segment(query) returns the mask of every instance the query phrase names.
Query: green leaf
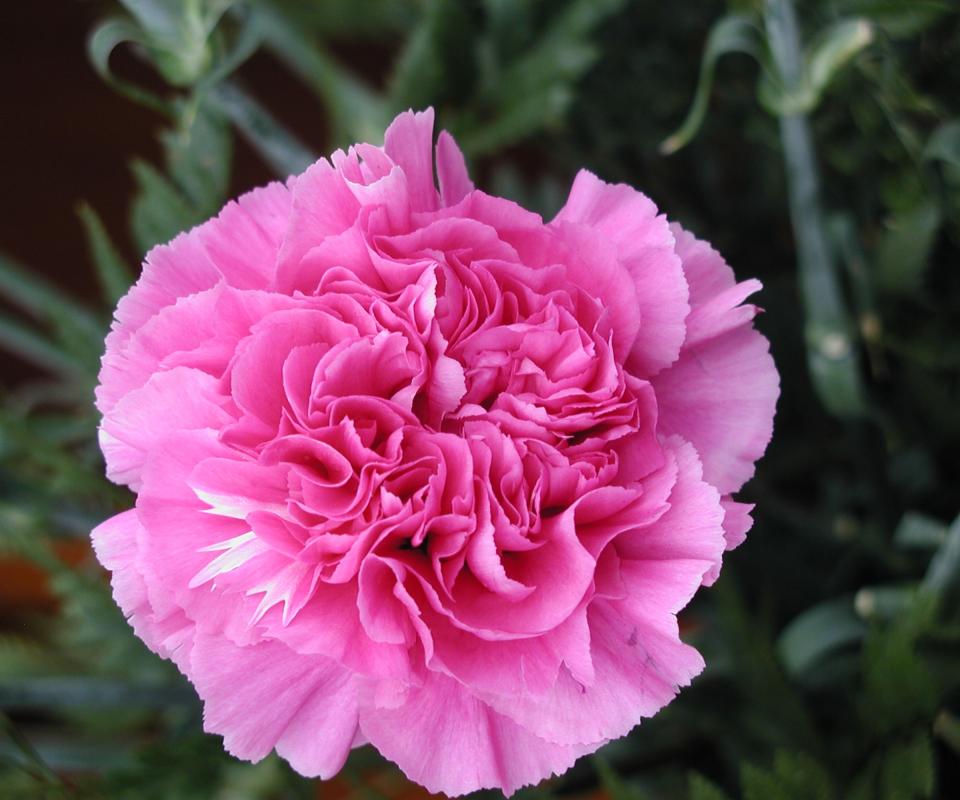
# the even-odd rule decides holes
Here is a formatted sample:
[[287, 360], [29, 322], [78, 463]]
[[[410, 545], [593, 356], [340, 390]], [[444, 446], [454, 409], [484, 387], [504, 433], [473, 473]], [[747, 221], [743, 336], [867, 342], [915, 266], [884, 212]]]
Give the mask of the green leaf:
[[928, 140], [924, 150], [924, 157], [929, 160], [938, 160], [960, 169], [960, 120], [951, 120], [937, 127]]
[[767, 110], [776, 115], [805, 114], [816, 108], [826, 90], [847, 64], [875, 40], [875, 31], [869, 20], [862, 18], [838, 20], [820, 33], [806, 50], [803, 59], [801, 80], [793, 83], [779, 77], [776, 72], [770, 71], [764, 74], [758, 87], [758, 95], [761, 103]]
[[930, 549], [939, 547], [945, 542], [947, 535], [947, 526], [937, 519], [915, 511], [908, 511], [903, 516], [894, 533], [894, 542], [902, 547]]
[[84, 228], [91, 260], [94, 265], [104, 298], [111, 307], [128, 291], [133, 282], [134, 278], [108, 234], [99, 216], [93, 208], [83, 201], [76, 209]]
[[790, 753], [781, 751], [776, 754], [773, 767], [769, 769], [763, 769], [750, 764], [744, 765], [741, 771], [741, 780], [744, 800], [830, 800], [835, 796], [829, 776], [821, 765], [810, 757], [800, 753]]
[[135, 240], [141, 252], [145, 253], [158, 243], [165, 243], [197, 223], [202, 219], [170, 181], [149, 163], [135, 158], [130, 164], [138, 186], [138, 192], [134, 199], [131, 212], [131, 225]]
[[25, 764], [25, 768], [33, 775], [43, 782], [53, 786], [65, 786], [59, 776], [53, 771], [30, 741], [6, 715], [0, 712], [0, 733], [11, 742], [14, 748], [21, 756]]
[[917, 651], [916, 640], [929, 628], [934, 617], [936, 603], [931, 599], [918, 594], [916, 601], [890, 624], [873, 628], [865, 640], [862, 652], [863, 671], [862, 690], [858, 700], [861, 716], [869, 730], [882, 735], [911, 724], [919, 718], [932, 717], [938, 703], [938, 688], [929, 667]]
[[865, 636], [866, 628], [855, 612], [852, 603], [845, 599], [824, 602], [806, 611], [794, 619], [783, 631], [778, 642], [778, 652], [788, 674], [795, 677], [800, 677], [812, 670], [825, 658], [834, 651], [857, 643]]
[[[602, 51], [593, 38], [594, 30], [609, 17], [622, 9], [625, 0], [572, 0], [545, 26], [537, 27], [538, 36], [505, 63], [498, 59], [494, 40], [487, 39], [482, 47], [480, 88], [472, 109], [452, 126], [465, 153], [475, 157], [500, 149], [546, 127], [559, 125], [574, 99], [576, 83], [599, 57]], [[522, 16], [522, 11], [516, 12], [510, 9], [510, 17]]]
[[392, 118], [385, 100], [352, 73], [342, 67], [318, 42], [311, 39], [309, 33], [290, 20], [275, 6], [260, 5], [259, 9], [265, 44], [276, 56], [307, 83], [326, 103], [333, 121], [335, 145], [344, 145], [362, 141], [377, 142], [382, 140], [383, 133]]
[[130, 20], [123, 17], [112, 17], [103, 21], [94, 29], [89, 38], [87, 47], [88, 57], [94, 69], [108, 85], [129, 99], [165, 115], [171, 115], [171, 104], [153, 92], [130, 82], [117, 78], [109, 67], [110, 56], [115, 48], [127, 43], [147, 48], [149, 42], [145, 33]]
[[904, 586], [888, 586], [866, 587], [857, 591], [854, 600], [854, 606], [858, 615], [865, 620], [891, 620], [909, 608], [916, 598], [917, 594], [917, 587], [915, 583]]
[[0, 295], [25, 311], [36, 319], [56, 323], [66, 317], [71, 319], [73, 329], [79, 329], [96, 338], [101, 338], [102, 330], [101, 324], [91, 312], [80, 303], [36, 274], [6, 255], [0, 254]]
[[215, 214], [225, 202], [229, 185], [232, 156], [232, 140], [227, 119], [219, 109], [197, 99], [184, 106], [177, 129], [163, 131], [161, 135], [169, 175], [192, 205], [198, 216], [206, 217]]
[[931, 739], [927, 731], [920, 731], [909, 740], [890, 747], [885, 753], [880, 776], [880, 800], [918, 800], [932, 797], [935, 789], [935, 772], [933, 748]]
[[624, 781], [603, 756], [594, 755], [592, 759], [594, 766], [609, 797], [613, 800], [643, 800], [645, 794], [639, 788]]
[[951, 11], [951, 4], [945, 0], [841, 0], [839, 7], [840, 12], [846, 14], [855, 14], [869, 18], [874, 24], [880, 27], [892, 38], [903, 39], [915, 37]]
[[220, 18], [232, 4], [234, 0], [120, 0], [135, 19], [143, 32], [143, 41], [163, 77], [173, 86], [184, 87], [196, 83], [210, 67], [213, 57], [209, 39]]
[[875, 33], [872, 25], [868, 19], [862, 18], [838, 20], [819, 34], [807, 50], [807, 70], [810, 89], [818, 97], [823, 93], [838, 73], [857, 55], [874, 41]]
[[197, 82], [196, 90], [205, 91], [230, 76], [258, 50], [263, 41], [263, 32], [260, 15], [255, 8], [246, 9], [239, 32], [226, 48], [222, 44], [224, 36], [214, 36], [212, 42], [215, 47], [214, 61], [208, 72]]
[[960, 755], [960, 719], [955, 715], [946, 709], [942, 709], [935, 718], [933, 728], [934, 734], [958, 755]]
[[709, 33], [701, 60], [699, 78], [694, 97], [686, 117], [678, 130], [665, 139], [659, 147], [661, 154], [668, 155], [678, 151], [693, 139], [699, 130], [706, 114], [717, 62], [723, 55], [737, 53], [749, 55], [758, 60], [762, 60], [762, 45], [759, 31], [753, 18], [743, 15], [727, 15], [716, 22]]
[[879, 288], [893, 294], [915, 291], [922, 287], [942, 219], [939, 206], [932, 201], [924, 200], [916, 206], [888, 221], [887, 226], [877, 246], [876, 283]]
[[0, 348], [42, 369], [71, 380], [83, 380], [89, 377], [89, 372], [68, 353], [38, 333], [30, 329], [19, 320], [0, 314]]
[[429, 0], [422, 19], [410, 35], [396, 63], [387, 92], [393, 109], [421, 108], [440, 102], [446, 90], [451, 87], [462, 88], [467, 84], [472, 66], [473, 44], [471, 38], [473, 23], [465, 5], [444, 0]]
[[960, 582], [960, 515], [951, 524], [944, 541], [937, 550], [932, 559], [922, 583], [922, 588], [937, 595], [941, 595], [957, 587]]
[[713, 783], [703, 776], [693, 772], [689, 777], [689, 800], [729, 800], [729, 796]]
[[211, 100], [236, 127], [242, 136], [258, 151], [265, 161], [280, 178], [300, 173], [316, 160], [316, 156], [300, 141], [283, 127], [278, 121], [251, 96], [234, 83], [227, 81], [217, 87], [211, 94]]

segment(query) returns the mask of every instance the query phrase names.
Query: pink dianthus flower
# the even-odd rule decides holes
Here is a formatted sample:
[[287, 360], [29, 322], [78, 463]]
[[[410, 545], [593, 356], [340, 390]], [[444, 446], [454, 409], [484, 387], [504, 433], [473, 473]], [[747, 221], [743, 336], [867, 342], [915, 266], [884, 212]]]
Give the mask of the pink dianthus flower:
[[113, 574], [114, 596], [141, 639], [186, 674], [204, 702], [204, 724], [235, 756], [256, 761], [274, 749], [303, 775], [329, 777], [340, 769], [351, 748], [368, 742], [429, 790], [455, 795], [494, 786], [508, 793], [564, 769], [665, 706], [705, 665], [697, 651], [679, 639], [676, 614], [720, 569], [723, 552], [744, 540], [750, 508], [730, 498], [749, 477], [770, 436], [779, 382], [765, 339], [753, 329], [755, 280], [739, 283], [717, 252], [665, 219], [648, 198], [628, 186], [606, 184], [585, 170], [577, 176], [565, 206], [550, 223], [513, 203], [474, 189], [454, 139], [441, 132], [434, 151], [432, 111], [401, 114], [388, 129], [383, 147], [361, 144], [228, 204], [218, 217], [149, 252], [139, 281], [118, 305], [96, 390], [108, 476], [136, 492], [136, 507], [105, 522], [92, 533], [97, 556]]

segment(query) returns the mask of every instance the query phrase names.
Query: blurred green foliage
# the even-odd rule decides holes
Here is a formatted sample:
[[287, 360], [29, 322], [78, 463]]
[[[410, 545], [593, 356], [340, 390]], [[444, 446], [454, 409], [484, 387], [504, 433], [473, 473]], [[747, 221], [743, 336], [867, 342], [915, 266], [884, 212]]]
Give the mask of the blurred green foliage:
[[[141, 252], [215, 213], [228, 196], [235, 136], [243, 139], [280, 178], [301, 169], [314, 157], [296, 132], [282, 127], [268, 97], [257, 97], [244, 86], [244, 63], [253, 53], [266, 51], [311, 92], [329, 125], [331, 146], [379, 137], [391, 115], [408, 106], [436, 105], [441, 122], [458, 136], [482, 184], [550, 215], [577, 167], [641, 187], [675, 218], [717, 245], [740, 274], [764, 279], [762, 330], [769, 336], [784, 383], [774, 443], [745, 495], [758, 502], [757, 523], [745, 547], [728, 557], [723, 578], [683, 615], [688, 637], [705, 653], [709, 669], [665, 711], [530, 797], [602, 790], [615, 800], [663, 798], [771, 800], [944, 798], [960, 796], [960, 372], [960, 107], [960, 13], [948, 0], [739, 0], [664, 4], [646, 0], [328, 0], [122, 0], [89, 36], [90, 63], [117, 91], [160, 114], [163, 163], [131, 162], [137, 189], [130, 202], [130, 234]], [[254, 766], [235, 762], [201, 729], [198, 703], [176, 671], [147, 652], [129, 630], [92, 558], [64, 559], [65, 547], [132, 498], [103, 479], [91, 396], [110, 309], [135, 276], [93, 208], [78, 206], [104, 303], [88, 309], [7, 257], [0, 257], [0, 296], [18, 313], [0, 312], [0, 346], [36, 367], [42, 378], [2, 390], [0, 409], [0, 558], [32, 561], [49, 576], [59, 611], [30, 613], [0, 628], [0, 785], [4, 797], [295, 798], [325, 795], [274, 757]], [[374, 87], [342, 57], [373, 42], [392, 53], [392, 70]], [[151, 66], [167, 89], [139, 85], [111, 71], [111, 53], [125, 47]], [[378, 794], [365, 775], [390, 769], [366, 749], [353, 755], [346, 773], [358, 795]]]

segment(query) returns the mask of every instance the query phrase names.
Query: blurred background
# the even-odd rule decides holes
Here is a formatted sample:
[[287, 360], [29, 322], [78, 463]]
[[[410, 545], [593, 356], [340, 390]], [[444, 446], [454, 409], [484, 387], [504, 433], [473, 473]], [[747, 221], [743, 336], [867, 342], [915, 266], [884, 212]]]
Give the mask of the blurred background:
[[301, 169], [319, 154], [360, 139], [380, 143], [385, 125], [399, 109], [431, 105], [464, 147], [476, 184], [551, 216], [579, 166], [644, 190], [669, 215], [718, 247], [739, 275], [763, 280], [761, 328], [770, 339], [783, 382], [774, 441], [743, 498], [759, 504], [748, 543], [726, 557], [722, 578], [681, 615], [683, 635], [705, 653], [708, 670], [663, 713], [526, 796], [689, 800], [900, 800], [960, 797], [960, 34], [960, 7], [952, 0], [319, 0], [64, 0], [6, 4], [0, 42], [3, 81], [0, 167], [4, 180], [0, 235], [0, 798], [409, 798], [426, 794], [368, 748], [355, 752], [342, 776], [328, 783], [306, 781], [274, 757], [252, 766], [224, 755], [219, 737], [202, 735], [198, 701], [175, 670], [142, 648], [111, 601], [106, 577], [93, 558], [86, 537], [95, 523], [132, 504], [132, 495], [104, 481], [91, 394], [112, 307], [134, 279], [145, 250], [215, 213], [229, 196]]

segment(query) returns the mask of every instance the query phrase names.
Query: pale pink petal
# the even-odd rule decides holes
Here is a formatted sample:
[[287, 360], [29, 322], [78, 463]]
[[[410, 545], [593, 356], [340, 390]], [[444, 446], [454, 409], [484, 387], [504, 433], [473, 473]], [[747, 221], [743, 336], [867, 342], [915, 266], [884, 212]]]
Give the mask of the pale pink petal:
[[722, 503], [725, 513], [723, 524], [727, 550], [731, 550], [737, 547], [745, 541], [747, 532], [752, 528], [753, 520], [751, 515], [754, 505], [734, 501], [730, 496], [723, 498]]
[[211, 261], [231, 286], [243, 289], [264, 289], [273, 282], [279, 250], [288, 224], [291, 206], [291, 192], [283, 183], [275, 182], [250, 192], [227, 204], [216, 218], [196, 229], [194, 233], [203, 244]]
[[[674, 613], [685, 605], [699, 585], [703, 573], [714, 563], [719, 563], [726, 545], [723, 528], [724, 513], [719, 494], [713, 486], [705, 481], [697, 451], [688, 443], [673, 438], [666, 441], [666, 449], [676, 466], [676, 478], [667, 500], [668, 510], [649, 524], [642, 524], [618, 537], [614, 543], [618, 553], [623, 560], [660, 561], [666, 564], [680, 563], [684, 572], [693, 561], [699, 564], [700, 574], [685, 588], [679, 588], [680, 594], [667, 600], [669, 613]], [[642, 604], [652, 591], [651, 607], [658, 608], [656, 591], [667, 591], [668, 586], [627, 586]], [[661, 479], [654, 476], [650, 486]]]
[[585, 747], [557, 745], [540, 739], [473, 696], [458, 682], [436, 673], [429, 673], [423, 687], [412, 692], [404, 705], [393, 709], [361, 708], [359, 725], [367, 738], [382, 754], [397, 764], [411, 780], [418, 782], [430, 791], [458, 796], [483, 788], [501, 789], [508, 796], [520, 788], [566, 770], [582, 755], [599, 748], [600, 742]]
[[339, 772], [351, 748], [357, 731], [356, 689], [349, 671], [334, 662], [319, 656], [299, 656], [280, 643], [268, 642], [241, 648], [220, 637], [201, 635], [195, 639], [191, 659], [192, 679], [204, 704], [204, 731], [223, 735], [225, 749], [238, 758], [259, 762], [275, 748], [297, 771], [306, 776], [328, 778]]
[[210, 428], [219, 430], [234, 419], [224, 408], [228, 400], [219, 392], [219, 382], [209, 374], [185, 367], [178, 367], [168, 371], [155, 373], [145, 385], [126, 394], [104, 418], [99, 431], [99, 443], [107, 464], [107, 477], [114, 482], [127, 485], [136, 492], [140, 486], [140, 471], [151, 448], [171, 431]]
[[565, 745], [596, 747], [596, 743], [625, 735], [644, 718], [652, 716], [672, 700], [682, 686], [686, 685], [703, 669], [704, 663], [698, 652], [674, 637], [672, 641], [642, 620], [625, 617], [608, 602], [598, 600], [591, 604], [588, 614], [595, 679], [588, 687], [579, 682], [566, 669], [561, 672], [553, 691], [542, 697], [531, 696], [483, 695], [493, 708], [517, 722], [533, 734], [549, 741]]
[[183, 298], [161, 310], [129, 336], [122, 345], [114, 346], [109, 342], [102, 363], [96, 395], [98, 408], [106, 415], [124, 394], [144, 385], [156, 371], [179, 366], [190, 366], [218, 377], [222, 375], [232, 357], [240, 340], [248, 334], [252, 325], [274, 311], [295, 307], [299, 303], [294, 298], [260, 291], [242, 291], [231, 288], [221, 281], [211, 288]]
[[189, 674], [189, 655], [192, 644], [194, 627], [179, 608], [175, 608], [166, 614], [157, 614], [150, 603], [145, 580], [137, 569], [138, 539], [143, 531], [135, 510], [130, 510], [110, 518], [95, 528], [91, 535], [95, 553], [101, 564], [111, 572], [111, 584], [114, 599], [141, 640], [153, 651], [163, 657], [172, 659], [184, 674]]

